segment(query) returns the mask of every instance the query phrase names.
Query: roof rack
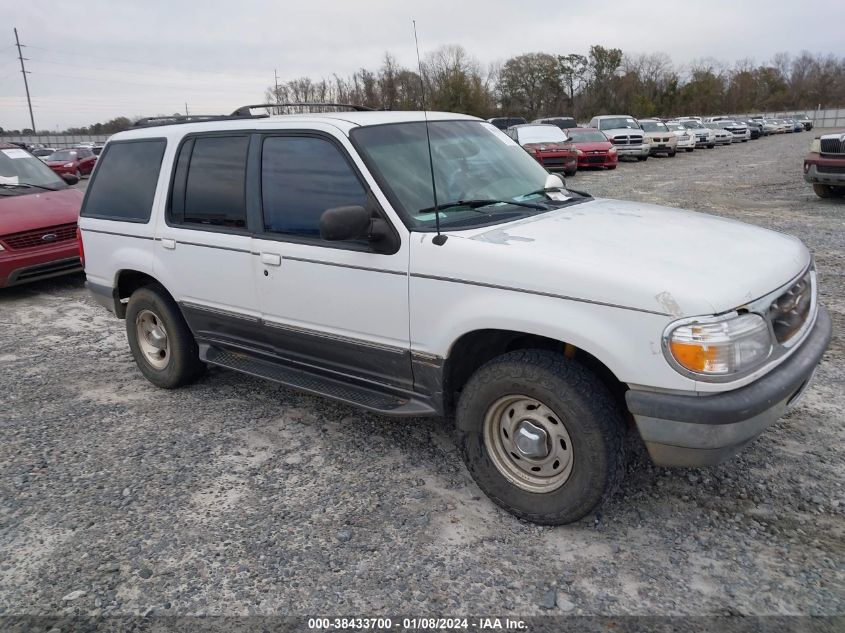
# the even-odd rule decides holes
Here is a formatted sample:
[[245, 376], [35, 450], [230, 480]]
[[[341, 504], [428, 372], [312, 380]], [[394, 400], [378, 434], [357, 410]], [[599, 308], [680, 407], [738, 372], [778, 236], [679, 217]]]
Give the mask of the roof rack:
[[251, 110], [258, 108], [275, 108], [298, 107], [309, 107], [313, 108], [322, 107], [343, 108], [355, 111], [373, 111], [373, 108], [361, 105], [334, 103], [304, 102], [296, 103], [271, 103], [242, 106], [234, 111], [231, 116], [251, 116]]
[[147, 127], [213, 121], [224, 120], [262, 118], [266, 118], [268, 114], [253, 115], [250, 113], [247, 114], [229, 115], [168, 115], [148, 117], [141, 118], [133, 124], [133, 127]]

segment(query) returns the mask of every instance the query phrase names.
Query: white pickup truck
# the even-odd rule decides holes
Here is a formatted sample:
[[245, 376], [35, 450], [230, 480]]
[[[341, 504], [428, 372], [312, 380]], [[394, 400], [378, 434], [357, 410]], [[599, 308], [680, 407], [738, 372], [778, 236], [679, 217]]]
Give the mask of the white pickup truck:
[[207, 363], [233, 369], [388, 415], [452, 417], [468, 471], [492, 500], [522, 518], [545, 524], [571, 523], [595, 509], [621, 476], [627, 425], [635, 426], [657, 465], [713, 465], [736, 453], [782, 415], [803, 393], [829, 341], [832, 322], [817, 298], [816, 274], [809, 250], [794, 237], [722, 218], [647, 204], [595, 198], [566, 188], [505, 134], [484, 120], [448, 113], [352, 111], [267, 117], [245, 107], [228, 116], [150, 121], [110, 138], [88, 189], [80, 220], [88, 289], [107, 308], [125, 320], [130, 349], [142, 374], [159, 387], [176, 388], [198, 379]]

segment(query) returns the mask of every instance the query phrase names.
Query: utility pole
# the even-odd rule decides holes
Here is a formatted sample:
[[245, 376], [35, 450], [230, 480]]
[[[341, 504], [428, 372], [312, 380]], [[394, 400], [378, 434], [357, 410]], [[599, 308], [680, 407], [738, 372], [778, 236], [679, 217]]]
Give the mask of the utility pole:
[[36, 132], [33, 113], [27, 78], [26, 76], [27, 72], [24, 64], [25, 58], [22, 57], [21, 49], [21, 45], [19, 41], [18, 33], [15, 26], [14, 31], [17, 49], [19, 54], [19, 58], [21, 66], [21, 71], [23, 76], [29, 111], [31, 122], [31, 126], [34, 135]]
[[189, 116], [189, 111], [187, 102], [185, 102], [185, 115], [188, 116]]
[[[278, 75], [276, 69], [274, 69], [275, 95], [275, 99], [276, 103], [280, 103], [280, 99], [278, 81]], [[275, 114], [281, 114], [277, 107]]]

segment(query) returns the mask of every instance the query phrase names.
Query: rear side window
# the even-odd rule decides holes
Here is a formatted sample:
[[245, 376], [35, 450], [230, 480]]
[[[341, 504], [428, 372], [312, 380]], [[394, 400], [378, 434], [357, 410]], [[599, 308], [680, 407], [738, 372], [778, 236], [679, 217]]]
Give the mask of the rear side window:
[[245, 186], [246, 166], [249, 137], [244, 135], [234, 136], [216, 136], [191, 138], [184, 143], [177, 158], [171, 202], [171, 221], [178, 224], [197, 224], [233, 228], [246, 228]]
[[265, 138], [262, 150], [262, 196], [265, 231], [269, 232], [306, 237], [319, 238], [319, 219], [326, 209], [342, 206], [367, 206], [367, 193], [347, 160], [331, 141], [314, 137], [292, 137], [282, 136]]
[[80, 215], [86, 217], [144, 223], [149, 221], [161, 164], [166, 145], [165, 139], [146, 139], [135, 141], [118, 141], [109, 143], [102, 154], [87, 193]]

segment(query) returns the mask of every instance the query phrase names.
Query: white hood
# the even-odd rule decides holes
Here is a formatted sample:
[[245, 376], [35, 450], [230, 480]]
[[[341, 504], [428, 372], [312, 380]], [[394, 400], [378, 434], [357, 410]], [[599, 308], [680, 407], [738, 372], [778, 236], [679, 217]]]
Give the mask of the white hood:
[[796, 277], [810, 262], [810, 253], [800, 241], [788, 235], [710, 215], [636, 202], [596, 199], [502, 225], [449, 233], [449, 241], [421, 260], [413, 262], [413, 272], [539, 292], [677, 316], [695, 316], [725, 312], [767, 294]]

